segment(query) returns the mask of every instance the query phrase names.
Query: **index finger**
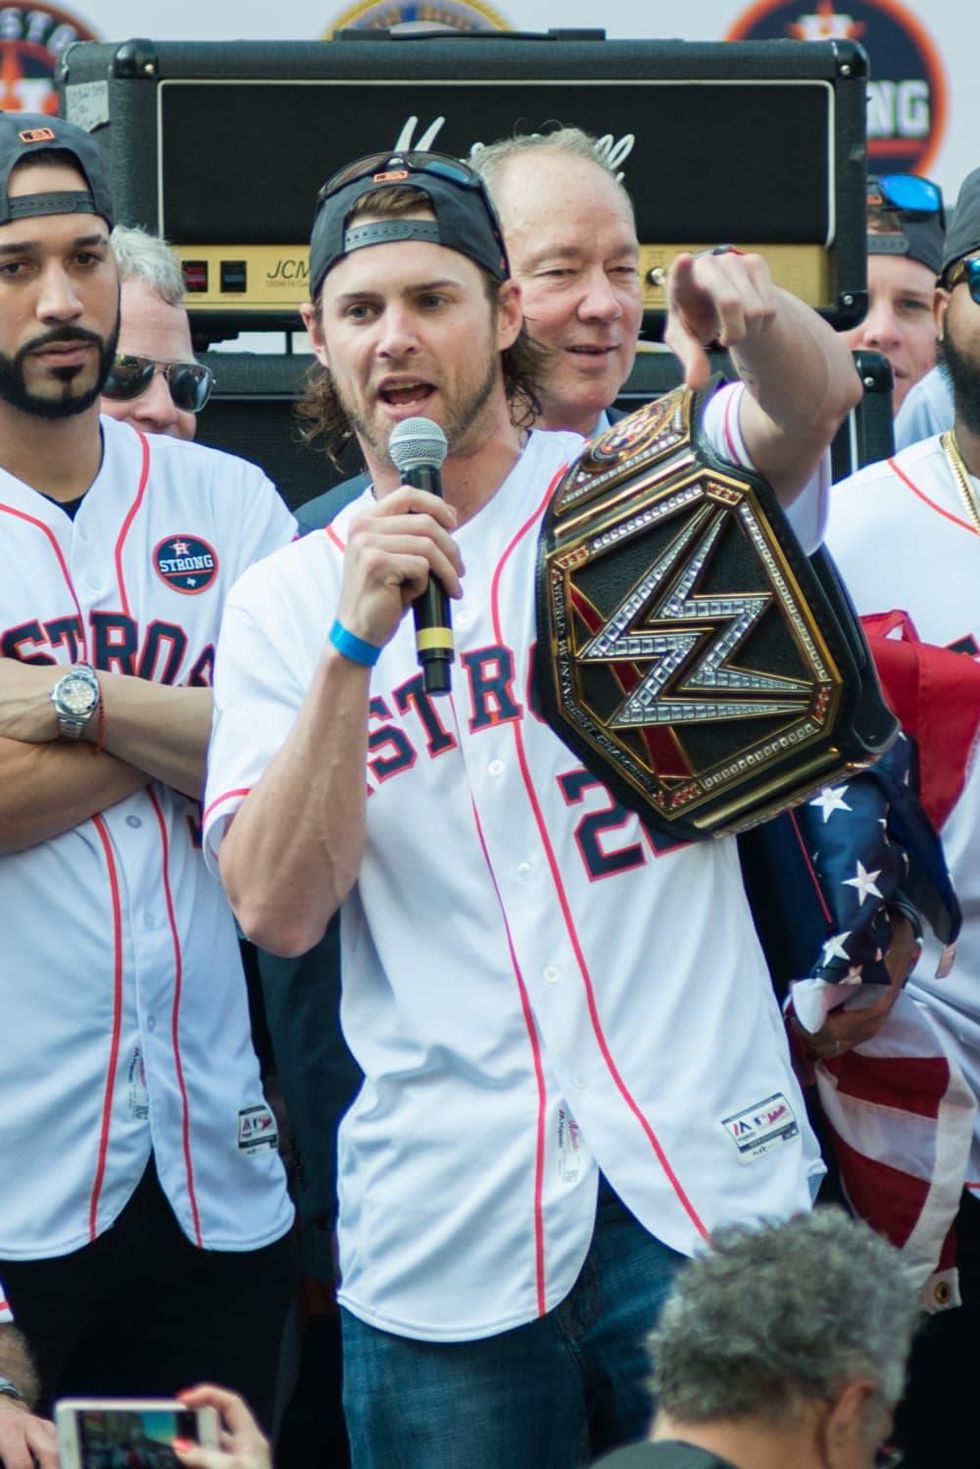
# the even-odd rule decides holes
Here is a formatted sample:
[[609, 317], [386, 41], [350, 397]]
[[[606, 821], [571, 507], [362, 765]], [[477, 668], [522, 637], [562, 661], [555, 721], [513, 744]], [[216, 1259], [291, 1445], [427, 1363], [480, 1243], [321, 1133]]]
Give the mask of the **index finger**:
[[232, 1430], [236, 1432], [252, 1430], [256, 1436], [263, 1436], [256, 1420], [242, 1397], [230, 1390], [211, 1384], [199, 1384], [192, 1388], [183, 1390], [178, 1394], [178, 1398], [192, 1408], [209, 1406], [214, 1407]]
[[442, 497], [431, 492], [408, 485], [402, 485], [397, 488], [384, 494], [377, 502], [376, 511], [380, 514], [400, 514], [409, 511], [428, 513], [432, 515], [448, 528], [453, 528], [458, 522], [458, 514], [454, 507]]
[[[678, 358], [684, 371], [684, 386], [692, 390], [700, 389], [709, 380], [711, 369], [707, 351], [698, 332], [685, 316], [685, 312], [695, 316], [700, 308], [703, 316], [703, 294], [694, 279], [695, 256], [685, 252], [675, 258], [668, 277], [667, 286], [668, 317], [664, 333], [664, 342]], [[706, 322], [704, 326], [706, 331], [710, 324]]]

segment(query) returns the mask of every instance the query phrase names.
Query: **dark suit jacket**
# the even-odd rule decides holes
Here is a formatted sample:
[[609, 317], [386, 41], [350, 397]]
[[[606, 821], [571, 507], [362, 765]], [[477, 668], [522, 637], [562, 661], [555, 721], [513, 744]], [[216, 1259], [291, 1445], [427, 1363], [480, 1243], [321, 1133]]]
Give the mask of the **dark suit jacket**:
[[371, 482], [371, 477], [367, 472], [344, 481], [297, 508], [295, 513], [301, 536], [313, 530], [322, 528], [329, 524], [343, 507], [358, 497]]
[[661, 1440], [655, 1443], [647, 1442], [617, 1450], [596, 1462], [592, 1469], [735, 1469], [731, 1462], [703, 1449], [678, 1441]]

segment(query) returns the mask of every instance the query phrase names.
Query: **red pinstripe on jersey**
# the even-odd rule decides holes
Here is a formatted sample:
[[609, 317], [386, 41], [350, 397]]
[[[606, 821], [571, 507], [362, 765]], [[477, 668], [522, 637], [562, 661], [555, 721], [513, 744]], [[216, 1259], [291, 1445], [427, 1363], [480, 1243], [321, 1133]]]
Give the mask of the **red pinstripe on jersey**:
[[116, 544], [114, 558], [117, 581], [122, 609], [127, 616], [131, 615], [130, 606], [126, 590], [122, 562], [123, 547], [131, 526], [142, 503], [147, 484], [150, 465], [150, 452], [147, 437], [141, 432], [137, 431], [142, 453], [141, 471], [135, 498], [123, 522]]
[[49, 541], [62, 573], [79, 618], [80, 635], [84, 657], [84, 661], [88, 661], [87, 641], [87, 629], [78, 598], [75, 592], [68, 567], [61, 549], [51, 528], [42, 520], [0, 502], [0, 511], [31, 524], [43, 532]]
[[741, 395], [733, 392], [727, 396], [724, 407], [724, 434], [727, 451], [733, 463], [737, 465], [742, 465], [743, 461], [737, 449], [731, 423], [731, 415], [733, 404], [739, 401]]
[[536, 1293], [538, 1314], [543, 1316], [547, 1311], [546, 1300], [545, 1258], [543, 1218], [543, 1194], [547, 1093], [541, 1054], [540, 1042], [528, 993], [514, 945], [507, 915], [486, 844], [477, 808], [474, 803], [472, 808], [480, 845], [497, 899], [504, 925], [509, 954], [520, 997], [521, 1006], [531, 1048], [538, 1098], [538, 1112], [536, 1126], [536, 1157], [535, 1161], [533, 1210], [535, 1249]]
[[940, 505], [915, 484], [895, 459], [891, 458], [886, 462], [896, 475], [916, 496], [937, 513], [968, 532], [972, 535], [978, 535], [976, 528], [968, 522], [960, 518]]
[[800, 830], [799, 824], [795, 811], [791, 810], [788, 814], [790, 823], [803, 857], [804, 861], [825, 920], [831, 925], [833, 917], [817, 875], [809, 852]]
[[211, 813], [219, 806], [225, 802], [239, 798], [244, 798], [250, 793], [251, 787], [232, 789], [216, 797], [208, 806], [204, 812], [202, 820], [202, 829], [206, 823]]
[[104, 850], [110, 891], [113, 940], [113, 1018], [109, 1060], [107, 1064], [96, 1171], [90, 1198], [89, 1217], [89, 1234], [92, 1241], [97, 1237], [98, 1205], [104, 1178], [109, 1137], [114, 1086], [120, 1042], [123, 990], [122, 923], [120, 892], [115, 860], [107, 827], [101, 815], [95, 814], [92, 819]]
[[158, 823], [162, 849], [162, 876], [166, 910], [174, 947], [174, 992], [171, 1023], [171, 1037], [173, 1049], [175, 1073], [181, 1098], [182, 1110], [182, 1141], [187, 1184], [196, 1242], [199, 1248], [204, 1246], [196, 1197], [190, 1141], [190, 1110], [180, 1050], [179, 1029], [179, 1017], [182, 989], [183, 958], [175, 914], [170, 878], [170, 852], [165, 819], [157, 795], [150, 786], [147, 792]]
[[[593, 985], [541, 805], [530, 774], [520, 721], [511, 724], [519, 766], [583, 983], [590, 1020], [597, 1043], [615, 1087], [638, 1122], [686, 1214], [702, 1237], [707, 1237], [708, 1231], [671, 1165], [652, 1126], [633, 1097], [620, 1073], [610, 1050], [600, 1019]], [[527, 534], [537, 525], [549, 501], [562, 470], [552, 481], [541, 503], [517, 532], [503, 553], [494, 574], [491, 589], [491, 607], [495, 637], [498, 642], [504, 642], [500, 611], [500, 580], [509, 557]]]

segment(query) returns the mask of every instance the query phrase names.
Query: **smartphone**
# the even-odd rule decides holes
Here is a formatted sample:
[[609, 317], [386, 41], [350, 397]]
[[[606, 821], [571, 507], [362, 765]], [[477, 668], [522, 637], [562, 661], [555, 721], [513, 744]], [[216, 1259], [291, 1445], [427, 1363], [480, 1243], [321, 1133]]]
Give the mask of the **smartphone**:
[[214, 1447], [219, 1445], [219, 1424], [217, 1412], [211, 1407], [191, 1409], [177, 1400], [163, 1399], [79, 1399], [61, 1399], [55, 1405], [55, 1419], [58, 1435], [61, 1469], [179, 1469], [179, 1463], [170, 1446], [173, 1439], [179, 1437]]

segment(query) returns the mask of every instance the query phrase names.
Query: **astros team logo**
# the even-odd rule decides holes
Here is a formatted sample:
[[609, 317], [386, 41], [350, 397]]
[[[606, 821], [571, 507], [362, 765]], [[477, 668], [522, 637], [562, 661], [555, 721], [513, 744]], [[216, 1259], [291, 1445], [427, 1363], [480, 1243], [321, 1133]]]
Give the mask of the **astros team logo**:
[[896, 0], [843, 0], [839, 7], [831, 0], [790, 0], [758, 0], [735, 22], [724, 39], [854, 40], [860, 43], [870, 55], [872, 80], [868, 82], [867, 130], [870, 171], [929, 173], [945, 132], [947, 113], [947, 87], [944, 69], [936, 46], [919, 19]]
[[334, 32], [345, 29], [389, 30], [396, 33], [444, 31], [448, 32], [503, 31], [511, 29], [510, 22], [498, 11], [481, 0], [438, 0], [434, 3], [402, 3], [398, 0], [359, 0], [338, 15], [325, 32], [323, 37], [328, 40]]
[[99, 37], [88, 25], [67, 11], [41, 3], [28, 6], [3, 6], [0, 16], [0, 111], [25, 111], [56, 115], [59, 109], [54, 84], [55, 72], [62, 53], [75, 41], [96, 41]]
[[204, 592], [211, 586], [217, 576], [219, 564], [217, 554], [208, 543], [199, 538], [187, 534], [169, 536], [158, 543], [152, 554], [154, 568], [161, 579], [174, 590], [183, 594], [194, 595]]

